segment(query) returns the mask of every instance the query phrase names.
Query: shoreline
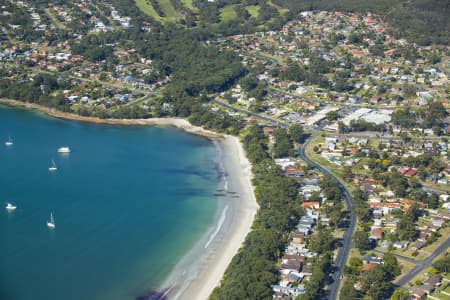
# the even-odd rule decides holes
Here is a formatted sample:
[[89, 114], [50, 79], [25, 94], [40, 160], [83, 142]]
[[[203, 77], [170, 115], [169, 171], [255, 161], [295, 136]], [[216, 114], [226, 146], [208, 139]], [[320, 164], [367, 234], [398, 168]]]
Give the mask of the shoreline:
[[[226, 175], [224, 179], [224, 189], [227, 195], [224, 199], [216, 200], [221, 202], [217, 214], [217, 220], [205, 234], [175, 267], [161, 289], [164, 293], [163, 298], [186, 300], [197, 299], [207, 299], [215, 287], [217, 287], [233, 257], [237, 254], [252, 226], [258, 207], [251, 180], [252, 176], [250, 163], [246, 157], [244, 149], [238, 138], [230, 135], [222, 134], [193, 125], [187, 120], [179, 118], [122, 119], [103, 119], [95, 117], [87, 117], [59, 111], [55, 109], [32, 103], [23, 102], [16, 100], [0, 98], [0, 104], [9, 106], [35, 110], [49, 116], [61, 119], [78, 121], [98, 124], [121, 125], [132, 125], [145, 126], [158, 125], [173, 126], [192, 134], [208, 138], [217, 142], [221, 153], [221, 161]], [[178, 272], [178, 267], [184, 268], [183, 272]]]
[[40, 112], [52, 117], [60, 119], [77, 121], [89, 123], [113, 125], [135, 125], [139, 126], [158, 125], [162, 125], [173, 126], [189, 133], [213, 139], [224, 138], [226, 135], [205, 129], [199, 126], [195, 126], [185, 119], [179, 118], [160, 118], [138, 119], [104, 119], [96, 117], [81, 116], [73, 113], [62, 112], [56, 109], [43, 106], [38, 104], [19, 101], [11, 99], [0, 98], [0, 103], [7, 106], [30, 109]]
[[224, 191], [227, 192], [227, 197], [221, 201], [217, 221], [204, 236], [196, 244], [186, 256], [174, 269], [171, 276], [162, 288], [169, 289], [166, 299], [187, 300], [207, 300], [214, 288], [220, 285], [220, 281], [232, 259], [238, 252], [252, 226], [258, 207], [251, 182], [251, 165], [247, 159], [243, 148], [238, 138], [233, 136], [227, 136], [218, 142], [222, 153], [223, 166], [227, 175], [224, 179]]

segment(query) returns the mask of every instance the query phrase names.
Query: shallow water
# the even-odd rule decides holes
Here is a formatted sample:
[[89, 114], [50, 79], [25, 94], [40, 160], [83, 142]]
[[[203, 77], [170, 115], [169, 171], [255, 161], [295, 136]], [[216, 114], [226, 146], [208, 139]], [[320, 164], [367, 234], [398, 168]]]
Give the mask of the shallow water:
[[[203, 138], [170, 128], [99, 125], [53, 119], [26, 110], [0, 107], [0, 232], [0, 299], [132, 299], [160, 286], [185, 254], [193, 247], [194, 243], [214, 227], [219, 217], [217, 197], [213, 195], [220, 182], [217, 171], [218, 151], [211, 142]], [[51, 211], [54, 215], [56, 227], [53, 231], [45, 225]], [[70, 146], [72, 152], [67, 155], [57, 154], [57, 147]], [[18, 207], [14, 212], [8, 212], [3, 207], [10, 201]], [[47, 171], [53, 158], [58, 168], [56, 172]], [[9, 147], [3, 145], [10, 135], [15, 145]]]

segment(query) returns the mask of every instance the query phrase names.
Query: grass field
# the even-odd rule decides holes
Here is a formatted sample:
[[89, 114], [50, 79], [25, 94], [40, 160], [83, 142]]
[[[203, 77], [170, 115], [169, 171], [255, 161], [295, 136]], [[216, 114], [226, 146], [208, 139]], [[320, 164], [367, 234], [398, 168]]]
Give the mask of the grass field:
[[194, 12], [198, 12], [198, 9], [197, 8], [193, 6], [192, 0], [181, 0], [182, 3], [188, 8]]
[[147, 0], [135, 0], [136, 6], [142, 11], [146, 14], [155, 19], [161, 21], [162, 19], [154, 9], [150, 2], [147, 2]]
[[250, 5], [252, 6], [247, 6], [246, 8], [249, 13], [251, 16], [252, 17], [257, 18], [259, 14], [259, 11], [260, 7], [256, 5]]
[[233, 19], [236, 18], [235, 7], [235, 5], [228, 5], [230, 6], [226, 6], [220, 10], [220, 17], [222, 22], [225, 22]]
[[178, 16], [177, 12], [169, 0], [157, 0], [158, 3], [162, 11], [164, 12], [165, 18], [168, 21], [174, 22], [177, 20], [177, 16]]

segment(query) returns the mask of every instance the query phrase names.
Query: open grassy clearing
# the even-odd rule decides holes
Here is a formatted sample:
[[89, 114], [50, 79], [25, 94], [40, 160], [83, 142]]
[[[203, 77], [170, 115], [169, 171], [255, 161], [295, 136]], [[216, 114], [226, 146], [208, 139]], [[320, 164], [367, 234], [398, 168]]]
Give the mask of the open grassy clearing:
[[220, 10], [220, 17], [222, 22], [225, 22], [236, 18], [235, 5], [228, 5], [230, 6], [226, 6]]
[[273, 4], [270, 0], [268, 2], [268, 4], [275, 7], [275, 9], [276, 7], [280, 15], [283, 15], [289, 11], [288, 9], [282, 8], [277, 5]]
[[194, 7], [192, 1], [193, 0], [181, 0], [181, 1], [184, 5], [185, 6], [194, 12], [198, 12], [198, 11], [197, 7]]
[[173, 22], [177, 20], [178, 14], [177, 12], [170, 1], [168, 0], [157, 0], [158, 3], [165, 16], [164, 18], [168, 21], [169, 21]]
[[136, 6], [143, 12], [156, 20], [161, 21], [162, 19], [155, 10], [148, 0], [135, 0]]
[[256, 5], [252, 5], [250, 6], [246, 6], [247, 11], [248, 11], [251, 16], [251, 17], [256, 18], [259, 16], [259, 11], [260, 7]]

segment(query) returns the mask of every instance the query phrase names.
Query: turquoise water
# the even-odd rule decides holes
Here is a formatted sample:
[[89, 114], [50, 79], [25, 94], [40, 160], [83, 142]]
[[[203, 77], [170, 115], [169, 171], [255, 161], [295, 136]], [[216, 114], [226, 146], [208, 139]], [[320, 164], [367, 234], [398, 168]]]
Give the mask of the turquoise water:
[[[209, 140], [169, 128], [96, 125], [48, 118], [29, 111], [0, 107], [0, 249], [0, 299], [132, 299], [160, 286], [183, 256], [214, 225], [219, 205], [213, 194], [219, 183], [215, 165], [218, 159], [217, 149]], [[57, 227], [52, 231], [45, 225], [52, 211]], [[73, 152], [68, 155], [57, 154], [57, 148], [68, 145]], [[5, 206], [8, 201], [18, 206], [14, 212], [6, 212]], [[47, 171], [53, 158], [58, 168], [56, 172]], [[11, 148], [3, 145], [11, 134], [14, 144]]]

